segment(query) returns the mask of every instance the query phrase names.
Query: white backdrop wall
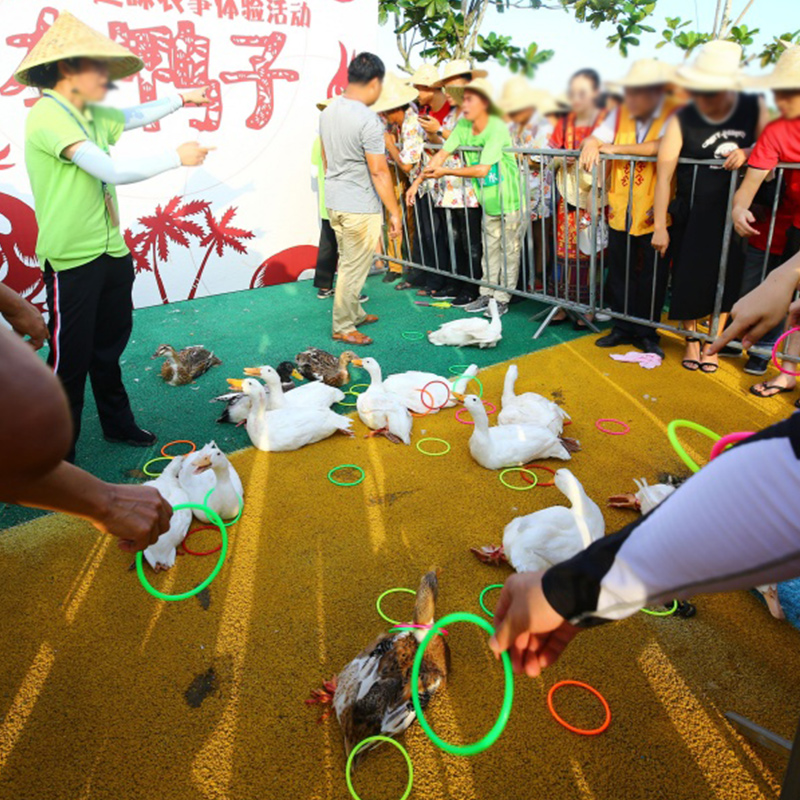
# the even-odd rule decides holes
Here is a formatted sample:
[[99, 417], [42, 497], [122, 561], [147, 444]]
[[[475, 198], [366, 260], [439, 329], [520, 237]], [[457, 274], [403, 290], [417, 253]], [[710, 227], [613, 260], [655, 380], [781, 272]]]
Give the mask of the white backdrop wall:
[[[122, 155], [174, 147], [191, 139], [216, 148], [201, 169], [178, 169], [143, 183], [119, 188], [122, 227], [137, 264], [134, 301], [140, 307], [296, 280], [299, 274], [314, 265], [318, 235], [316, 184], [309, 157], [318, 126], [316, 102], [343, 91], [347, 61], [357, 51], [376, 48], [378, 0], [72, 0], [67, 10], [135, 51], [146, 63], [145, 69], [109, 94], [107, 104], [124, 107], [197, 86], [211, 85], [212, 106], [182, 110], [149, 128], [126, 133], [114, 151]], [[57, 8], [37, 0], [0, 0], [0, 195], [0, 279], [38, 303], [44, 298], [35, 253], [36, 224], [24, 157], [24, 119], [39, 93], [16, 83], [11, 74], [58, 13]]]

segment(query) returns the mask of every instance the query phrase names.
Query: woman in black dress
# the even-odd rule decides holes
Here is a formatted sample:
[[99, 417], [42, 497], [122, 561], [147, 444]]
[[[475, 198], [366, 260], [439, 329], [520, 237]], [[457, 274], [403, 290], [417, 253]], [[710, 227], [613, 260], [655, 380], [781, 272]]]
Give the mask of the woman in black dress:
[[[697, 320], [710, 316], [714, 310], [731, 187], [731, 172], [745, 166], [750, 150], [767, 121], [766, 109], [759, 96], [739, 93], [741, 48], [732, 42], [716, 41], [704, 45], [693, 65], [679, 68], [676, 81], [690, 91], [691, 102], [674, 115], [660, 144], [654, 212], [655, 224], [652, 246], [663, 255], [670, 249], [673, 261], [672, 294], [670, 318], [682, 320], [686, 331], [697, 331]], [[742, 240], [734, 233], [729, 249], [720, 320], [718, 334], [724, 326], [733, 303], [738, 299], [744, 256]], [[718, 356], [707, 354], [696, 337], [688, 336], [682, 366], [688, 370], [712, 373], [718, 370]], [[678, 158], [719, 161], [714, 166], [678, 164]], [[677, 188], [674, 200], [670, 204], [671, 188], [677, 171]]]

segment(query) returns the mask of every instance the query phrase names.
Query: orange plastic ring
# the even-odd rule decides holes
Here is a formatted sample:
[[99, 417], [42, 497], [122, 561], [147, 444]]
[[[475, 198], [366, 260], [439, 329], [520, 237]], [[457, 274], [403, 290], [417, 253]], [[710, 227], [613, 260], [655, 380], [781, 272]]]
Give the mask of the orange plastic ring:
[[[548, 472], [555, 476], [555, 470], [546, 466], [538, 464], [528, 464], [524, 466], [526, 470], [540, 469]], [[550, 487], [555, 486], [554, 480], [546, 483], [538, 482], [537, 487]], [[527, 483], [532, 483], [531, 479], [523, 472], [520, 477]]]
[[174, 458], [178, 456], [171, 455], [165, 452], [167, 448], [177, 444], [184, 444], [191, 445], [191, 449], [185, 453], [182, 453], [178, 455], [186, 456], [196, 451], [196, 446], [194, 442], [187, 440], [175, 440], [166, 444], [161, 448], [161, 452], [162, 456], [169, 458]]
[[422, 404], [426, 407], [426, 411], [422, 413], [418, 413], [410, 411], [412, 417], [417, 417], [417, 418], [426, 416], [436, 410], [435, 407], [428, 406], [422, 398], [423, 394], [427, 394], [432, 402], [434, 399], [433, 394], [426, 389], [427, 385], [418, 391], [422, 392], [421, 393], [421, 400]]
[[[583, 682], [571, 680], [562, 680], [553, 685], [550, 689], [547, 696], [547, 704], [550, 711], [555, 720], [564, 727], [572, 732], [582, 735], [591, 736], [601, 734], [609, 727], [611, 720], [611, 713], [609, 705], [605, 698], [593, 687]], [[578, 728], [569, 724], [559, 716], [555, 710], [553, 702], [553, 696], [556, 690], [565, 686], [574, 686], [582, 688], [588, 691], [600, 700], [606, 712], [606, 717], [604, 723], [598, 728], [589, 730]]]

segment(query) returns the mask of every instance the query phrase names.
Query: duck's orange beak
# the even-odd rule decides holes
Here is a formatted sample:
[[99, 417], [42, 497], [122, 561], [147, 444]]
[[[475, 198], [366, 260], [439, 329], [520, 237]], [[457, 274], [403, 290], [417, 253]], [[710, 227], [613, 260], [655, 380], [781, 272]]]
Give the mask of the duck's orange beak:
[[231, 388], [235, 389], [238, 391], [243, 391], [243, 380], [237, 379], [227, 378], [227, 382]]
[[453, 397], [460, 403], [463, 404], [465, 396], [463, 393], [461, 393], [451, 392]]
[[361, 359], [355, 358], [356, 359], [352, 359], [351, 363], [356, 366], [361, 368], [363, 363]]
[[248, 367], [243, 370], [244, 374], [255, 377], [260, 377], [261, 372], [260, 368], [256, 367]]

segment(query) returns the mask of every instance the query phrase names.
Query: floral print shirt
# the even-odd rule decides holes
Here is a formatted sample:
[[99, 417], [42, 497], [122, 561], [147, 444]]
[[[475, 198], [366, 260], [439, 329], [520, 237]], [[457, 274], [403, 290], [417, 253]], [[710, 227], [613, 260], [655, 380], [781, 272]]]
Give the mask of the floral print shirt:
[[[551, 215], [552, 202], [553, 170], [547, 157], [533, 156], [529, 165], [529, 184], [530, 203], [532, 219], [547, 218]], [[548, 148], [553, 131], [552, 125], [537, 112], [525, 126], [521, 128], [512, 122], [508, 125], [514, 148]], [[520, 170], [524, 169], [523, 154], [516, 154]]]
[[397, 137], [397, 144], [399, 151], [399, 158], [403, 163], [412, 165], [412, 169], [408, 174], [408, 180], [413, 181], [418, 175], [421, 170], [424, 143], [423, 134], [416, 109], [410, 105], [405, 112], [404, 118]]
[[[477, 195], [474, 188], [472, 179], [447, 175], [440, 179], [434, 184], [433, 193], [435, 207], [452, 208], [477, 208], [479, 204]], [[443, 122], [442, 130], [452, 131], [462, 116], [460, 108], [453, 106]], [[452, 154], [445, 162], [443, 166], [448, 169], [460, 168], [464, 166], [463, 159], [457, 154]]]

